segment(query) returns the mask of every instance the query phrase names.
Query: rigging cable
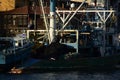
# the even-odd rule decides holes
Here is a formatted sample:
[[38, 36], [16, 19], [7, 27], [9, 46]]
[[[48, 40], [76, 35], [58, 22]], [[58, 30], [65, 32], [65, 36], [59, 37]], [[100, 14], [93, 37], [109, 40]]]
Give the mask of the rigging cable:
[[43, 5], [43, 1], [41, 0], [39, 0], [39, 3], [41, 6], [44, 19], [45, 25], [46, 28], [49, 41], [51, 41], [50, 36], [49, 30], [48, 27], [46, 18], [44, 9]]

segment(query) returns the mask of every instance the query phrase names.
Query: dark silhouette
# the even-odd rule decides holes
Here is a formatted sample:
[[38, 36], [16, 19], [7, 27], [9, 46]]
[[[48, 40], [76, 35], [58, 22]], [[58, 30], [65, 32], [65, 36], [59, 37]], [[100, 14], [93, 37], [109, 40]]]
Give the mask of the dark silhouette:
[[43, 59], [47, 59], [54, 58], [56, 60], [60, 58], [60, 56], [61, 56], [70, 52], [74, 52], [77, 50], [71, 46], [68, 46], [64, 44], [59, 43], [59, 38], [61, 37], [57, 36], [56, 37], [54, 40], [50, 45], [46, 46], [44, 45], [40, 47], [37, 49], [36, 48], [36, 53], [34, 54], [33, 55], [34, 58]]

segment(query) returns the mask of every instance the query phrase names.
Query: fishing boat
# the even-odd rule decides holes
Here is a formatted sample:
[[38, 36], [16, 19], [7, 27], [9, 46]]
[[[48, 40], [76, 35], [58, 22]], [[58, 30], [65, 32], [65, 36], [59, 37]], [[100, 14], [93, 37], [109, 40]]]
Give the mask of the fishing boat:
[[[40, 36], [37, 41], [41, 43], [45, 46], [40, 47], [36, 49], [36, 52], [33, 57], [39, 59], [39, 61], [28, 68], [26, 69], [37, 69], [52, 70], [57, 69], [55, 70], [68, 69], [88, 68], [96, 68], [96, 67], [100, 68], [104, 67], [108, 68], [110, 67], [114, 67], [120, 63], [120, 50], [119, 33], [115, 30], [117, 30], [115, 26], [116, 25], [109, 25], [113, 22], [110, 22], [110, 24], [107, 24], [108, 21], [113, 21], [110, 19], [114, 17], [115, 20], [114, 12], [115, 14], [115, 10], [112, 9], [106, 10], [106, 8], [97, 6], [92, 7], [84, 9], [81, 9], [81, 6], [83, 6], [86, 0], [85, 0], [81, 3], [77, 9], [65, 10], [55, 10], [55, 0], [50, 0], [50, 23], [49, 30], [35, 30]], [[56, 24], [56, 17], [55, 12], [59, 17], [60, 21], [62, 21], [63, 25], [61, 26], [59, 26], [59, 30], [55, 29]], [[71, 20], [75, 23], [77, 24], [76, 21], [78, 21], [78, 25], [76, 26], [68, 24]], [[45, 34], [48, 34], [48, 40], [46, 40], [40, 39], [47, 35]], [[34, 30], [29, 30], [27, 33], [28, 33], [28, 38], [30, 33], [34, 32]], [[83, 14], [85, 14], [85, 16], [79, 16]], [[74, 19], [74, 20], [71, 19], [75, 18]], [[50, 44], [48, 45], [45, 44]], [[48, 41], [49, 39], [49, 43]]]
[[19, 34], [14, 37], [0, 37], [0, 69], [5, 70], [5, 69], [8, 70], [12, 68], [12, 67], [16, 67], [18, 64], [22, 64], [20, 63], [30, 57], [31, 49], [33, 47], [33, 43], [28, 40], [25, 36], [25, 34]]

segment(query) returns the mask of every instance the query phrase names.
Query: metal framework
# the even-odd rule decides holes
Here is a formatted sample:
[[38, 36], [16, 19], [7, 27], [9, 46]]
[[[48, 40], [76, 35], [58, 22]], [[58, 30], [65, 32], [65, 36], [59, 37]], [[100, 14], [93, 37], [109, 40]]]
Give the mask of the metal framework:
[[102, 26], [103, 30], [103, 42], [102, 40], [103, 44], [102, 49], [103, 47], [102, 51], [102, 54], [101, 54], [103, 57], [106, 49], [106, 41], [105, 37], [106, 33], [106, 21], [108, 20], [112, 13], [116, 12], [115, 11], [111, 9], [109, 10], [107, 10], [103, 9], [105, 8], [101, 9], [95, 7], [94, 9], [82, 10], [79, 9], [82, 7], [86, 0], [84, 0], [76, 10], [56, 10], [56, 12], [63, 24], [62, 28], [59, 30], [64, 30], [64, 29], [76, 14], [81, 13], [94, 13], [99, 17], [99, 21], [96, 22], [103, 23], [103, 28]]
[[[56, 12], [60, 18], [63, 24], [62, 30], [63, 29], [66, 27], [66, 26], [74, 16], [75, 14], [80, 13], [91, 13], [89, 12], [93, 13], [97, 13], [97, 14], [100, 18], [103, 23], [107, 23], [106, 22], [111, 15], [111, 14], [115, 12], [114, 10], [79, 10], [75, 11], [71, 10], [57, 10]], [[74, 15], [70, 17], [71, 14], [72, 14]], [[63, 16], [61, 16], [62, 13]], [[66, 15], [67, 13], [67, 17]]]

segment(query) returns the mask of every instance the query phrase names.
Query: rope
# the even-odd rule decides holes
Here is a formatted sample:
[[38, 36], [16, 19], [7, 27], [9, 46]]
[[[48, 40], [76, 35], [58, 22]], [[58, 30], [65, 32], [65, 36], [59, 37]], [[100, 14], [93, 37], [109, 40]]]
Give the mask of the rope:
[[39, 5], [41, 5], [43, 15], [44, 19], [45, 25], [46, 28], [49, 41], [51, 41], [50, 36], [49, 30], [48, 27], [46, 18], [44, 9], [43, 5], [43, 1], [41, 0], [39, 0]]

